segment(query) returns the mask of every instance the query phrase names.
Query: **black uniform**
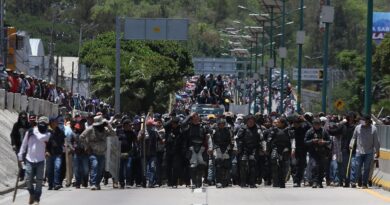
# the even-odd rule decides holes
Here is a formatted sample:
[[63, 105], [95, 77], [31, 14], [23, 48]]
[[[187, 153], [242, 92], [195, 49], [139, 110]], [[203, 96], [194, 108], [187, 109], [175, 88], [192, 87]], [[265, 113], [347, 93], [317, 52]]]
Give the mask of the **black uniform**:
[[202, 177], [204, 173], [205, 168], [207, 165], [208, 156], [207, 155], [207, 140], [208, 142], [207, 130], [200, 124], [197, 125], [191, 124], [183, 131], [183, 136], [185, 136], [185, 141], [183, 144], [184, 150], [186, 150], [186, 157], [190, 164], [190, 174], [193, 185], [197, 188], [202, 187]]
[[239, 155], [240, 177], [240, 183], [242, 187], [246, 187], [248, 183], [250, 187], [255, 187], [257, 173], [256, 175], [256, 156], [260, 149], [261, 145], [262, 133], [259, 127], [256, 126], [256, 125], [250, 128], [245, 125], [238, 131], [237, 138], [237, 146]]
[[271, 162], [272, 170], [273, 186], [276, 187], [285, 188], [285, 184], [287, 172], [288, 172], [291, 152], [291, 138], [289, 134], [288, 129], [283, 129], [274, 127], [271, 130], [269, 141], [271, 154]]
[[294, 185], [296, 187], [300, 187], [301, 182], [302, 182], [306, 164], [307, 148], [304, 141], [304, 140], [306, 132], [310, 129], [310, 125], [306, 122], [302, 122], [300, 126], [298, 127], [292, 127], [289, 129], [293, 131], [293, 137], [295, 140], [295, 148], [296, 146], [294, 160], [295, 161], [292, 165], [292, 173]]
[[166, 127], [166, 154], [167, 170], [168, 186], [177, 187], [179, 177], [181, 176], [182, 181], [184, 178], [182, 174], [184, 169], [186, 169], [187, 168], [183, 167], [184, 154], [182, 148], [183, 140], [183, 136], [182, 138], [180, 127], [173, 128], [169, 123]]
[[213, 144], [213, 149], [215, 160], [216, 175], [216, 179], [217, 187], [226, 187], [229, 183], [230, 178], [229, 180], [230, 174], [229, 176], [229, 171], [231, 167], [230, 153], [232, 145], [233, 145], [232, 140], [232, 134], [228, 127], [224, 127], [226, 128], [216, 128], [213, 134], [212, 140]]
[[[330, 145], [331, 143], [330, 138], [328, 133], [325, 129], [321, 128], [317, 130], [313, 128], [311, 128], [306, 134], [305, 139], [305, 143], [308, 147], [309, 153], [310, 153], [310, 157], [313, 161], [313, 167], [312, 174], [313, 182], [313, 186], [315, 189], [318, 185], [321, 189], [322, 187], [322, 183], [324, 176], [326, 166], [327, 168], [328, 157], [331, 150], [330, 149]], [[325, 144], [322, 144], [314, 143], [315, 140], [323, 140]]]

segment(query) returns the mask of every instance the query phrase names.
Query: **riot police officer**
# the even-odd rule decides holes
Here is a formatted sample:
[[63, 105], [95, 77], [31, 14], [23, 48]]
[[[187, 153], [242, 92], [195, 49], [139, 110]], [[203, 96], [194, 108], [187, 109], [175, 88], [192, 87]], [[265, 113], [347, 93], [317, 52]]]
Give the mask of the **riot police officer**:
[[304, 172], [306, 165], [307, 148], [304, 142], [305, 135], [306, 133], [311, 127], [305, 120], [302, 116], [296, 116], [293, 120], [293, 122], [291, 128], [290, 128], [293, 133], [293, 137], [295, 140], [296, 145], [296, 149], [292, 151], [292, 156], [294, 163], [292, 163], [292, 172], [294, 187], [300, 187], [303, 179]]
[[288, 172], [290, 159], [291, 151], [295, 147], [295, 143], [293, 139], [291, 139], [290, 135], [287, 128], [287, 119], [281, 117], [274, 120], [274, 126], [271, 130], [269, 137], [270, 150], [271, 154], [271, 164], [273, 183], [273, 187], [285, 188], [286, 177]]
[[225, 119], [217, 119], [217, 126], [215, 130], [213, 130], [212, 140], [213, 154], [215, 159], [216, 173], [216, 187], [219, 188], [226, 187], [229, 182], [229, 175], [228, 173], [230, 169], [231, 165], [229, 152], [231, 151], [232, 141], [232, 134], [228, 127], [225, 127], [226, 122]]
[[201, 125], [201, 119], [197, 113], [192, 113], [183, 123], [184, 125], [188, 124], [183, 131], [183, 136], [185, 141], [183, 144], [186, 151], [186, 157], [190, 164], [190, 174], [192, 182], [192, 188], [200, 188], [202, 185], [202, 178], [205, 169], [207, 165], [208, 155], [207, 157], [207, 152], [213, 148], [208, 147], [208, 143], [209, 135], [206, 128]]
[[178, 180], [180, 175], [180, 171], [183, 166], [182, 164], [183, 160], [182, 145], [183, 140], [181, 135], [180, 124], [179, 126], [180, 120], [178, 117], [173, 117], [172, 120], [168, 121], [166, 125], [165, 124], [166, 132], [166, 154], [167, 170], [168, 186], [170, 186], [174, 188], [177, 188], [178, 184]]
[[326, 164], [329, 160], [328, 158], [330, 151], [330, 147], [331, 141], [328, 133], [321, 125], [321, 120], [317, 118], [313, 120], [313, 127], [307, 131], [305, 138], [305, 143], [308, 147], [308, 148], [313, 164], [312, 170], [313, 184], [312, 188], [323, 188], [322, 181], [323, 181]]
[[252, 115], [248, 115], [246, 118], [246, 125], [244, 125], [239, 129], [236, 140], [237, 140], [237, 147], [239, 155], [240, 177], [240, 183], [241, 187], [247, 187], [249, 183], [250, 188], [256, 188], [255, 181], [256, 183], [256, 155], [261, 148], [262, 134], [261, 130], [256, 124], [255, 117]]

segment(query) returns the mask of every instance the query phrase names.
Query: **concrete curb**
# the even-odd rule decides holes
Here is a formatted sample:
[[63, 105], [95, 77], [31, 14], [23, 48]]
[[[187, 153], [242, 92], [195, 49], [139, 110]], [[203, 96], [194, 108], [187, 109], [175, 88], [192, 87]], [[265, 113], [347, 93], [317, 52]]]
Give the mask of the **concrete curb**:
[[[14, 191], [14, 187], [8, 187], [0, 190], [0, 195], [4, 195], [10, 193]], [[21, 182], [20, 182], [19, 186], [18, 184], [18, 189], [22, 188], [26, 186], [25, 181]]]
[[373, 185], [377, 186], [383, 189], [383, 190], [390, 191], [390, 175], [382, 172], [379, 169], [375, 177], [372, 178]]

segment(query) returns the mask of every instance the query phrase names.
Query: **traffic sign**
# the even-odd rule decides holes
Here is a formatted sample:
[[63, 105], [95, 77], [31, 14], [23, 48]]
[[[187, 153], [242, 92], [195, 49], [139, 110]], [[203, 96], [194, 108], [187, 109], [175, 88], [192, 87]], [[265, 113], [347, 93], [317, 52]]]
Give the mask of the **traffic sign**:
[[334, 105], [337, 109], [338, 110], [340, 111], [343, 110], [345, 106], [345, 102], [342, 100], [341, 99], [337, 100], [334, 104]]
[[[321, 76], [321, 72], [323, 72], [323, 69], [309, 68], [302, 68], [302, 70], [301, 77], [302, 81], [320, 81], [322, 80]], [[298, 68], [294, 68], [293, 71], [293, 80], [298, 80]]]

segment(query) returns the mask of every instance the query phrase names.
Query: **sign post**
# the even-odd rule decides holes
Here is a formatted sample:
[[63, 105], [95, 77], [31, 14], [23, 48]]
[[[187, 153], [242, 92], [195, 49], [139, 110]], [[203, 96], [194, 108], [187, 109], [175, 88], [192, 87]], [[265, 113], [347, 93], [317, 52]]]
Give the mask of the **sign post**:
[[[132, 18], [125, 18], [124, 27], [124, 36], [123, 36], [125, 40], [169, 40], [184, 41], [188, 39], [188, 33], [189, 19], [168, 19], [164, 18], [156, 19], [146, 19], [142, 18], [138, 19]], [[115, 89], [115, 112], [120, 114], [120, 47], [122, 20], [124, 18], [116, 17], [116, 66]]]

